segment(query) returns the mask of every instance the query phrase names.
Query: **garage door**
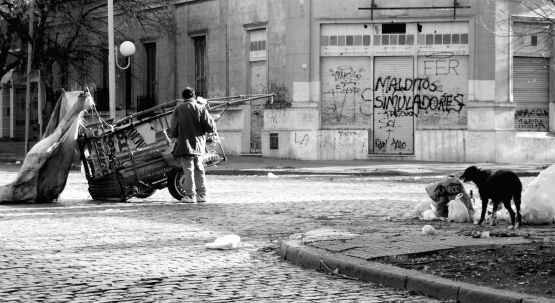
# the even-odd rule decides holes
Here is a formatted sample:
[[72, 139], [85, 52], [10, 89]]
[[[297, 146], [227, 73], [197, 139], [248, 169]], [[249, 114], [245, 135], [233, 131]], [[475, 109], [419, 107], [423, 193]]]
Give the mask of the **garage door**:
[[515, 117], [515, 129], [521, 131], [540, 131], [545, 132], [549, 130], [549, 58], [519, 57], [514, 57], [513, 64], [513, 99], [516, 104]]
[[413, 61], [413, 57], [375, 57], [374, 64], [374, 100], [373, 147], [372, 152], [376, 154], [414, 154], [414, 114], [413, 97], [414, 93], [410, 85], [406, 85], [414, 76]]

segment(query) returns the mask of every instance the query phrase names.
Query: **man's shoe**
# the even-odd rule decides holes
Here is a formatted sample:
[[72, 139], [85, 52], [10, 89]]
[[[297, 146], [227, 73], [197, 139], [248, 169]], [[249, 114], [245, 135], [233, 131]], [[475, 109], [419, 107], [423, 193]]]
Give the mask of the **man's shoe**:
[[197, 203], [206, 203], [207, 201], [206, 196], [204, 195], [198, 195], [197, 198]]
[[183, 197], [180, 201], [180, 202], [185, 203], [195, 203], [196, 201], [195, 202], [195, 197], [193, 196], [189, 196], [187, 195]]

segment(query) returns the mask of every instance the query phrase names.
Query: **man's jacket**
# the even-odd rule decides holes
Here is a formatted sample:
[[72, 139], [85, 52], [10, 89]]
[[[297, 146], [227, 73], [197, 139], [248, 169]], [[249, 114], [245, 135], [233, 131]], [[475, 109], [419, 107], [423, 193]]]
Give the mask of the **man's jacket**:
[[205, 106], [197, 103], [195, 99], [187, 99], [177, 105], [171, 117], [169, 136], [177, 138], [172, 154], [175, 156], [180, 156], [201, 155], [205, 153], [206, 143], [206, 133], [216, 132], [216, 125]]

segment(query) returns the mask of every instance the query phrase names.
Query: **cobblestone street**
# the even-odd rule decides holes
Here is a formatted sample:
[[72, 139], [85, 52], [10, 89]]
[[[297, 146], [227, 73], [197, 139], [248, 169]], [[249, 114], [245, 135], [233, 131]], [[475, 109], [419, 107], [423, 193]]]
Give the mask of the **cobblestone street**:
[[[202, 205], [177, 204], [166, 190], [159, 191], [146, 200], [134, 199], [124, 203], [102, 203], [89, 199], [85, 177], [78, 172], [71, 172], [67, 186], [58, 203], [51, 205], [0, 205], [0, 296], [3, 302], [94, 302], [185, 302], [273, 301], [286, 302], [314, 301], [351, 302], [435, 302], [429, 298], [297, 267], [280, 260], [275, 252], [278, 241], [291, 235], [324, 228], [339, 229], [353, 225], [365, 226], [378, 231], [381, 223], [404, 215], [416, 202], [427, 199], [423, 185], [433, 179], [367, 177], [359, 178], [320, 176], [281, 176], [277, 178], [254, 176], [223, 176], [209, 175], [209, 203]], [[238, 250], [222, 251], [206, 250], [203, 245], [231, 232], [241, 236], [244, 247]], [[14, 178], [16, 171], [12, 166], [0, 171], [0, 184], [5, 184]]]

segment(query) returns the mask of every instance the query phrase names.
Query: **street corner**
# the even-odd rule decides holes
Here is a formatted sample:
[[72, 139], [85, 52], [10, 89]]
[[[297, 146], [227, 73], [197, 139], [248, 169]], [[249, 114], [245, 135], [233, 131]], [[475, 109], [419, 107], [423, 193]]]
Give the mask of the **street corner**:
[[[328, 248], [315, 247], [311, 242], [308, 246], [297, 239], [283, 240], [280, 244], [279, 254], [285, 260], [300, 267], [315, 269], [339, 277], [364, 281], [432, 297], [437, 299], [464, 302], [490, 303], [495, 302], [554, 302], [553, 300], [529, 294], [517, 292], [509, 289], [498, 289], [485, 285], [460, 281], [413, 269], [401, 267], [395, 264], [387, 263], [378, 258], [370, 258], [366, 256], [349, 253], [345, 251], [333, 251]], [[407, 244], [404, 252], [397, 247], [396, 252], [389, 251], [389, 255], [406, 254]], [[434, 248], [429, 247], [425, 250], [421, 250], [420, 253], [427, 251], [431, 252]], [[412, 254], [418, 254], [417, 250], [412, 250]], [[449, 248], [440, 249], [436, 245], [435, 249], [444, 250]]]

